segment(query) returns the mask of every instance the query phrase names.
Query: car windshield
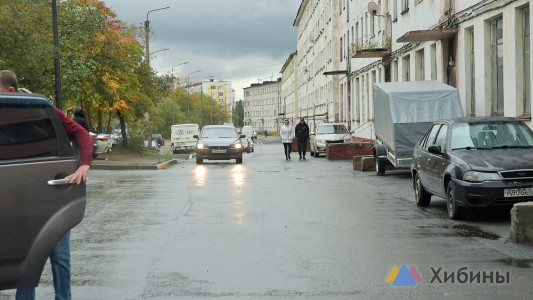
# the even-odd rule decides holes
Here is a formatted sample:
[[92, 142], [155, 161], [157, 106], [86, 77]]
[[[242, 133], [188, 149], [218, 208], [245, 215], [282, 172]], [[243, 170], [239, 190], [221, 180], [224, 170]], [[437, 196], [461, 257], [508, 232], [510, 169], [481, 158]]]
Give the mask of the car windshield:
[[231, 128], [219, 127], [221, 128], [205, 128], [202, 132], [201, 138], [237, 138], [237, 135], [235, 129]]
[[481, 122], [461, 123], [453, 126], [451, 138], [451, 149], [469, 149], [473, 148], [480, 149], [501, 148], [514, 147], [518, 148], [525, 147], [533, 147], [533, 133], [524, 123], [516, 121], [499, 121], [497, 122]]
[[317, 127], [317, 134], [347, 134], [348, 132], [347, 128], [343, 125], [322, 125]]

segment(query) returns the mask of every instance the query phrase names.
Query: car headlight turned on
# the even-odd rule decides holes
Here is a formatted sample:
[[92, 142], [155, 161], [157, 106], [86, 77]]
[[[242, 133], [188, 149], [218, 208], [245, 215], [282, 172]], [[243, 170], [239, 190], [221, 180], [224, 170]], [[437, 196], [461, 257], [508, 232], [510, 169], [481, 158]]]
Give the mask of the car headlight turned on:
[[501, 180], [501, 177], [496, 173], [492, 173], [473, 171], [468, 171], [464, 173], [463, 179], [464, 181], [475, 182], [492, 181], [496, 181]]
[[232, 144], [231, 147], [235, 149], [242, 149], [242, 147], [243, 147], [241, 143], [237, 142], [239, 143]]
[[203, 149], [207, 147], [202, 143], [197, 143], [196, 148], [199, 149]]

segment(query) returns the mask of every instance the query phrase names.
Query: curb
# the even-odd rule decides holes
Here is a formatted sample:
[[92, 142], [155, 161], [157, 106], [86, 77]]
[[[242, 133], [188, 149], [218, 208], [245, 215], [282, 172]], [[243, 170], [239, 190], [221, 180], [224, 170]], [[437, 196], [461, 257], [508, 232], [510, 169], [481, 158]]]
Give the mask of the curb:
[[96, 163], [91, 165], [91, 169], [106, 170], [156, 170], [165, 169], [172, 165], [180, 163], [177, 159], [173, 159], [168, 161], [161, 163], [153, 165], [144, 165], [122, 164], [100, 164]]

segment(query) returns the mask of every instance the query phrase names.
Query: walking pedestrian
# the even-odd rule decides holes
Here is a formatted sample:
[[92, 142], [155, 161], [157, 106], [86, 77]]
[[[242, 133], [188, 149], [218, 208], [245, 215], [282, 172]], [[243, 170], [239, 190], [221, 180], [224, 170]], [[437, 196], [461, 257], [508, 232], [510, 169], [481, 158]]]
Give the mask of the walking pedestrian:
[[299, 119], [301, 120], [300, 121], [295, 127], [295, 135], [297, 140], [298, 152], [300, 156], [299, 159], [306, 159], [306, 151], [307, 141], [309, 137], [309, 127], [305, 121], [303, 117]]
[[290, 154], [291, 154], [292, 142], [294, 136], [292, 127], [289, 123], [289, 119], [284, 119], [284, 124], [281, 128], [280, 133], [282, 141], [284, 148], [284, 153], [286, 157], [286, 161], [287, 160], [291, 159]]
[[82, 108], [78, 108], [75, 112], [74, 115], [73, 120], [88, 131], [89, 131], [89, 127], [87, 122], [85, 113], [83, 109]]
[[264, 129], [264, 134], [266, 138], [268, 136], [268, 132], [267, 129]]
[[[65, 177], [69, 182], [78, 184], [87, 182], [87, 175], [92, 161], [93, 149], [93, 143], [88, 131], [73, 120], [69, 118], [59, 109], [55, 109], [69, 137], [77, 142], [80, 153], [80, 165], [74, 173]], [[70, 275], [70, 230], [60, 240], [54, 248], [50, 256], [55, 294], [55, 299], [72, 299], [71, 292]], [[15, 73], [9, 70], [0, 70], [0, 92], [18, 92], [18, 83]], [[23, 288], [17, 289], [16, 296], [17, 300], [35, 299], [35, 288]]]

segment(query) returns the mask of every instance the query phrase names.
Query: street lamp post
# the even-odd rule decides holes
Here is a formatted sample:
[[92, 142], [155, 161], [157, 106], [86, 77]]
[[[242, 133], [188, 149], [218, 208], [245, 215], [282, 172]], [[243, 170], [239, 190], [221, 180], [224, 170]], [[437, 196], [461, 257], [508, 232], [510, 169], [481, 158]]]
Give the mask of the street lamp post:
[[154, 54], [160, 52], [169, 50], [169, 48], [166, 48], [162, 49], [152, 52], [149, 53], [149, 57], [150, 57]]
[[[171, 67], [172, 79], [172, 87], [173, 93], [175, 90], [175, 82], [174, 71], [174, 67], [185, 64], [189, 63], [188, 62], [184, 62], [175, 65]], [[172, 124], [176, 123], [175, 122], [175, 104], [175, 100], [173, 97], [172, 102], [172, 120], [173, 120]]]
[[148, 11], [146, 15], [146, 20], [144, 25], [145, 27], [145, 33], [146, 53], [146, 61], [148, 66], [150, 65], [150, 61], [149, 42], [149, 34], [150, 26], [149, 15], [150, 13], [155, 11], [168, 9], [170, 8], [168, 5], [167, 7], [161, 8], [156, 9]]
[[202, 78], [201, 83], [201, 93], [200, 98], [201, 96], [200, 100], [201, 108], [201, 123], [203, 127], [203, 100], [202, 102], [203, 98], [203, 80], [209, 78], [213, 78], [213, 76], [208, 76], [204, 78]]
[[187, 93], [189, 94], [188, 103], [187, 117], [188, 123], [190, 120], [190, 97], [189, 88], [190, 84], [189, 79], [190, 74], [192, 74], [197, 73], [202, 71], [203, 70], [199, 70], [188, 73], [187, 78]]

